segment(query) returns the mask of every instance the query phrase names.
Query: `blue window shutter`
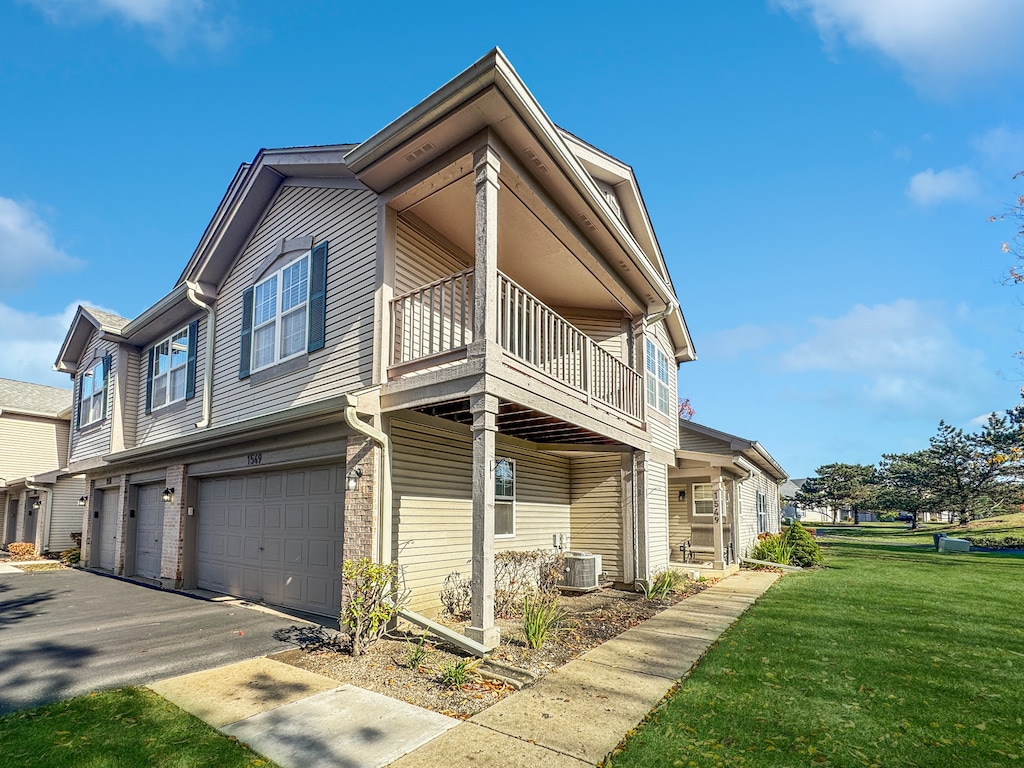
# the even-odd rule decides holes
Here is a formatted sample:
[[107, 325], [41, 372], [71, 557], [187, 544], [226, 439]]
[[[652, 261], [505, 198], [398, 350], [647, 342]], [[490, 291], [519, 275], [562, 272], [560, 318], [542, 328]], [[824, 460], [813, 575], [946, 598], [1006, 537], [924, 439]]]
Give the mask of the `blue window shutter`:
[[186, 375], [186, 383], [185, 400], [195, 398], [196, 379], [198, 332], [198, 320], [193, 320], [188, 327], [188, 351]]
[[254, 288], [249, 288], [243, 293], [242, 324], [240, 340], [240, 361], [238, 379], [249, 378], [251, 365], [252, 332], [254, 304]]
[[148, 354], [148, 363], [145, 390], [145, 414], [151, 414], [152, 410], [152, 388], [154, 369], [155, 347], [150, 347]]
[[312, 352], [324, 348], [326, 332], [326, 302], [328, 242], [324, 241], [314, 248], [311, 255], [308, 339], [307, 351]]
[[101, 419], [105, 419], [107, 415], [107, 411], [109, 399], [109, 393], [110, 375], [112, 364], [112, 356], [108, 354], [103, 359], [103, 397], [102, 414]]

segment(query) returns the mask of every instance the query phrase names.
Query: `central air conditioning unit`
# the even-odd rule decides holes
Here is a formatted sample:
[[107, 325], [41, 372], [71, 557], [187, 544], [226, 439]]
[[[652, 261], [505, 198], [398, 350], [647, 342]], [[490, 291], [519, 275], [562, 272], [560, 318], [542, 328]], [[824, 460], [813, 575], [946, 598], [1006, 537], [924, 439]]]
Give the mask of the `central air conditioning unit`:
[[598, 589], [602, 570], [602, 560], [600, 555], [578, 551], [564, 552], [565, 574], [560, 588], [569, 591], [584, 592]]

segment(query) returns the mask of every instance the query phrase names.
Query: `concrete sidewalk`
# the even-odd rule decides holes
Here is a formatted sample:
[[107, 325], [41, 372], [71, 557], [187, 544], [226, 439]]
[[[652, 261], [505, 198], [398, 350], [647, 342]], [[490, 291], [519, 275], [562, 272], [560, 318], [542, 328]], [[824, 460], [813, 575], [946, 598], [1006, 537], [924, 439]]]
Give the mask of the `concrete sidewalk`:
[[301, 768], [330, 765], [346, 768], [446, 768], [465, 763], [481, 768], [579, 768], [598, 764], [697, 662], [716, 639], [775, 582], [779, 574], [743, 571], [668, 609], [547, 675], [534, 685], [512, 694], [464, 723], [430, 711], [265, 658], [162, 681], [151, 686], [154, 691], [286, 768]]

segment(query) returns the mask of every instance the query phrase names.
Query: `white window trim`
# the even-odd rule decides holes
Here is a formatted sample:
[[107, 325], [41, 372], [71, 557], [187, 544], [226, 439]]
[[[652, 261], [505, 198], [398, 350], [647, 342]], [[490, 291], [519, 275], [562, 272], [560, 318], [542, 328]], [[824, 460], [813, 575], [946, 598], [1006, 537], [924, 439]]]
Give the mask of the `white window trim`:
[[[168, 343], [168, 360], [173, 359], [172, 340], [181, 333], [185, 333], [186, 354], [184, 362], [177, 366], [169, 365], [168, 370], [160, 374], [154, 374], [150, 383], [150, 410], [154, 411], [184, 400], [187, 387], [181, 398], [170, 399], [170, 388], [171, 372], [184, 368], [187, 376], [188, 360], [187, 350], [191, 341], [189, 337], [189, 326], [186, 325], [154, 345], [154, 368], [156, 364], [156, 359], [159, 355], [159, 348], [163, 343]], [[166, 378], [168, 384], [165, 390], [168, 400], [157, 406], [154, 396], [157, 377]]]
[[[714, 511], [714, 483], [694, 483], [692, 487], [692, 502], [691, 511], [694, 517], [707, 518], [713, 517]], [[712, 501], [712, 512], [697, 512], [697, 489], [705, 487], [710, 488], [710, 499], [701, 499], [701, 501]]]
[[[282, 318], [283, 272], [302, 260], [307, 260], [306, 295], [301, 303], [305, 316], [305, 332], [308, 340], [309, 328], [309, 308], [311, 269], [311, 249], [286, 263], [272, 273], [266, 275], [253, 286], [253, 296], [252, 339], [250, 353], [250, 372], [254, 373], [271, 368], [279, 364], [298, 357], [307, 353], [307, 344], [303, 344], [299, 350], [292, 354], [284, 357], [281, 356], [282, 342]], [[277, 277], [274, 316], [258, 325], [256, 319], [257, 304], [255, 299], [259, 286]], [[255, 363], [257, 331], [271, 324], [275, 323], [274, 336], [274, 359], [258, 368]], [[288, 314], [295, 312], [300, 305], [288, 309]]]
[[508, 457], [495, 457], [495, 467], [499, 461], [505, 461], [509, 463], [512, 469], [512, 496], [499, 496], [495, 488], [495, 503], [510, 503], [512, 511], [512, 531], [509, 533], [494, 533], [494, 539], [511, 539], [516, 537], [517, 518], [516, 501], [516, 490], [517, 486], [516, 469], [516, 464], [515, 460]]
[[[646, 338], [645, 343], [645, 374], [654, 385], [653, 403], [650, 389], [645, 386], [647, 405], [659, 413], [668, 416], [672, 416], [672, 410], [676, 405], [676, 399], [671, 397], [671, 368], [668, 357], [651, 338]], [[663, 389], [665, 394], [666, 409], [658, 407]], [[664, 366], [666, 380], [662, 381], [658, 371]]]
[[[101, 359], [82, 375], [79, 393], [79, 429], [84, 428], [102, 421], [106, 415], [102, 406], [106, 384], [103, 379], [103, 371], [104, 363]], [[91, 378], [93, 382], [93, 390], [88, 397], [88, 409], [84, 396], [85, 378]], [[91, 419], [93, 401], [100, 397], [101, 407], [99, 417]], [[97, 381], [100, 388], [96, 389]]]

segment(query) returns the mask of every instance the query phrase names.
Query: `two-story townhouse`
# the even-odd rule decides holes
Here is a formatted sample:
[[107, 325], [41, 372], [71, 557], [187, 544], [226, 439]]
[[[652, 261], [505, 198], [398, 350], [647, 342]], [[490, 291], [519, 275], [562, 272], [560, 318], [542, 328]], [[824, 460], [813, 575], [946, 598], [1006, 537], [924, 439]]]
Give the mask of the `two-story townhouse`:
[[727, 572], [738, 568], [739, 558], [748, 556], [760, 533], [778, 533], [781, 525], [779, 487], [789, 477], [779, 464], [759, 442], [742, 438], [681, 418], [679, 422], [679, 448], [676, 452], [676, 466], [669, 472], [669, 533], [672, 562]]
[[607, 578], [630, 585], [669, 565], [669, 475], [678, 445], [676, 370], [679, 362], [694, 359], [693, 345], [631, 168], [552, 124], [501, 52], [496, 49], [362, 144], [263, 150], [237, 173], [176, 286], [149, 310], [114, 329], [77, 319], [56, 366], [76, 376], [76, 432], [70, 463], [90, 476], [84, 557], [93, 566], [325, 614], [335, 614], [340, 603], [342, 559], [363, 556], [402, 564], [415, 611], [437, 612], [443, 579], [454, 570], [473, 574], [473, 613], [468, 635], [490, 646], [497, 641], [493, 612], [494, 552], [566, 546], [601, 554]]
[[71, 534], [81, 530], [81, 509], [77, 504], [86, 487], [84, 475], [65, 475], [60, 470], [67, 462], [72, 393], [66, 389], [7, 379], [0, 379], [0, 542], [4, 547], [13, 542], [31, 542], [39, 553], [69, 549], [73, 546]]

